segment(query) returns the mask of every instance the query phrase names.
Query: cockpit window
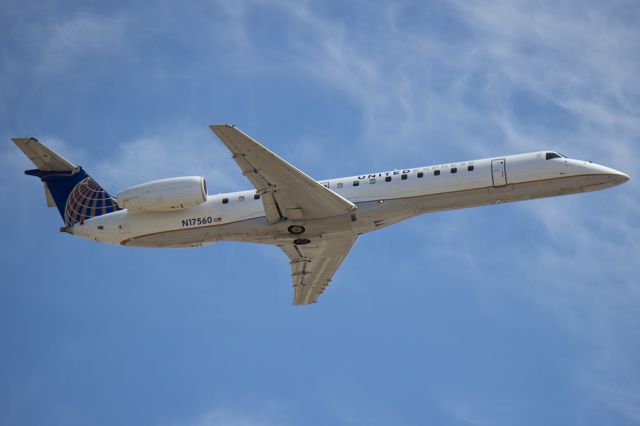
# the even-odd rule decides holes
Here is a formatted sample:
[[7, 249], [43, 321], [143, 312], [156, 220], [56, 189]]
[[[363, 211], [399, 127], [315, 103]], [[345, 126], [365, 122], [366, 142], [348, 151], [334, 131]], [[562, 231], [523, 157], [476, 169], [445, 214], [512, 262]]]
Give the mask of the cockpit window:
[[553, 152], [547, 152], [546, 155], [546, 160], [548, 160], [556, 158], [562, 158], [562, 156], [557, 153]]

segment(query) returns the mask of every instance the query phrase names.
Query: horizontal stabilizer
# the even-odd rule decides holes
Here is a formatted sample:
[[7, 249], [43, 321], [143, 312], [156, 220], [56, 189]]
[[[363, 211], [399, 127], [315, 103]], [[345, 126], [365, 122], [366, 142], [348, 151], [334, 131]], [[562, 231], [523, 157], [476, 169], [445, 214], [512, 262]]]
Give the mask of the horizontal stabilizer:
[[33, 163], [40, 171], [73, 171], [77, 169], [75, 165], [68, 161], [58, 154], [34, 138], [12, 138], [12, 140], [16, 145]]

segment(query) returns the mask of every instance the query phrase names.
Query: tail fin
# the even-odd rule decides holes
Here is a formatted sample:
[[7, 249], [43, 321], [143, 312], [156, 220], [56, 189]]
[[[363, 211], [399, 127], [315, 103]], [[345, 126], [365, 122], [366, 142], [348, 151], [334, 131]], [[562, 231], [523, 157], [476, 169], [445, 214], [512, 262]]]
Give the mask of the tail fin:
[[83, 168], [73, 164], [34, 138], [12, 138], [13, 141], [34, 164], [38, 168], [25, 171], [27, 175], [39, 177], [44, 184], [48, 207], [56, 206], [66, 226], [71, 226], [86, 219], [119, 210], [116, 200], [112, 197], [85, 172]]

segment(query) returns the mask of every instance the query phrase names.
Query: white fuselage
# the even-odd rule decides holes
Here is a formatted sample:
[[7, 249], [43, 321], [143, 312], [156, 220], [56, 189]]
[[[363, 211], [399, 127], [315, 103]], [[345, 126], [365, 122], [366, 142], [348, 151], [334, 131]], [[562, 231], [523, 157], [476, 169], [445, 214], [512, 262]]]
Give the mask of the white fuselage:
[[607, 188], [627, 181], [630, 177], [616, 170], [588, 162], [566, 158], [546, 159], [546, 151], [440, 165], [384, 172], [318, 181], [354, 204], [358, 207], [350, 214], [302, 222], [285, 220], [271, 225], [266, 219], [263, 204], [254, 190], [207, 196], [205, 203], [187, 209], [164, 212], [130, 212], [126, 209], [89, 219], [66, 230], [76, 235], [102, 242], [149, 247], [193, 247], [222, 240], [289, 244], [298, 237], [287, 230], [290, 225], [299, 224], [305, 227], [304, 237], [311, 240], [346, 231], [362, 234], [423, 213], [584, 192]]

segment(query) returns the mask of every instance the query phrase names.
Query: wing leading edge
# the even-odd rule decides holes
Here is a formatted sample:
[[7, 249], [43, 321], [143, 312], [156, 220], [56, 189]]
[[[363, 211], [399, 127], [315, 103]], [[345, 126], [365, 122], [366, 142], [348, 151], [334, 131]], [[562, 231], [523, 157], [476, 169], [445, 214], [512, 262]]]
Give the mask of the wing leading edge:
[[318, 240], [306, 245], [285, 245], [279, 246], [290, 259], [292, 282], [294, 289], [294, 305], [300, 305], [314, 303], [330, 282], [333, 276], [357, 240], [357, 235], [349, 233], [338, 237]]
[[234, 159], [244, 174], [262, 196], [263, 203], [267, 219], [272, 224], [285, 219], [298, 221], [336, 216], [348, 213], [357, 208], [355, 205], [338, 194], [323, 186], [233, 126], [227, 125], [210, 125], [213, 131], [231, 152]]

